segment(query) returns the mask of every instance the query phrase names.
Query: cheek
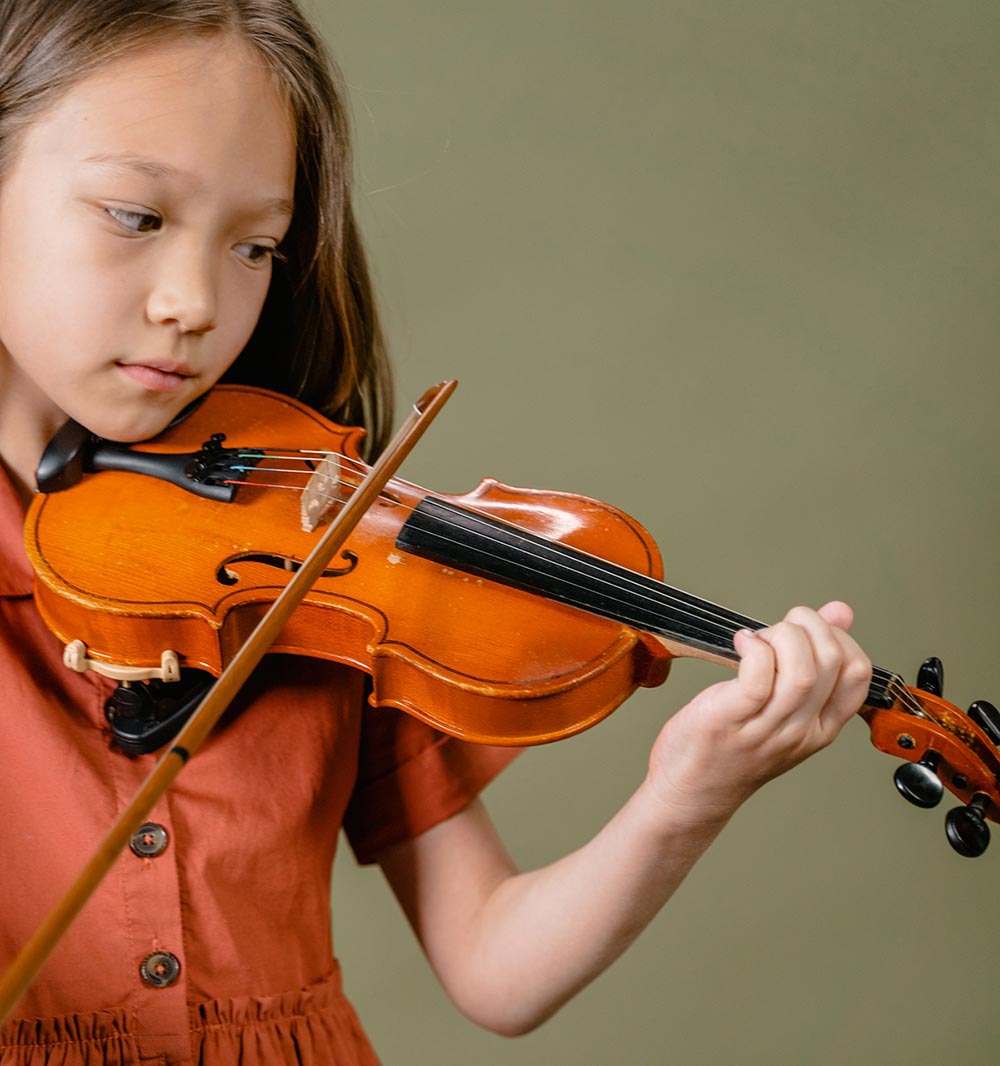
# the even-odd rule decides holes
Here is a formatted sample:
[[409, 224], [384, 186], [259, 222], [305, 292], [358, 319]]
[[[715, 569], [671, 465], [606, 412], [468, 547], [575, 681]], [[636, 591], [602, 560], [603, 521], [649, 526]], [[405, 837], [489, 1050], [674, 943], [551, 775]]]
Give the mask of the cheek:
[[219, 314], [217, 326], [226, 350], [231, 352], [231, 362], [246, 345], [258, 321], [268, 292], [271, 274], [270, 269], [248, 278], [246, 269], [238, 265], [233, 273], [227, 273], [219, 291]]
[[55, 353], [58, 361], [73, 362], [73, 351], [81, 352], [103, 341], [111, 316], [109, 294], [114, 294], [114, 302], [119, 308], [127, 298], [129, 279], [123, 276], [109, 277], [106, 265], [83, 253], [86, 243], [80, 239], [72, 224], [58, 224], [44, 216], [29, 228], [20, 220], [5, 219], [0, 226], [0, 338], [12, 353], [24, 352], [26, 358], [40, 351]]
[[116, 239], [105, 234], [95, 235], [93, 224], [88, 221], [79, 223], [67, 236], [59, 263], [54, 265], [61, 277], [73, 291], [60, 294], [59, 300], [67, 310], [79, 319], [98, 324], [103, 320], [110, 321], [143, 308], [143, 296], [149, 266], [139, 256], [127, 254]]

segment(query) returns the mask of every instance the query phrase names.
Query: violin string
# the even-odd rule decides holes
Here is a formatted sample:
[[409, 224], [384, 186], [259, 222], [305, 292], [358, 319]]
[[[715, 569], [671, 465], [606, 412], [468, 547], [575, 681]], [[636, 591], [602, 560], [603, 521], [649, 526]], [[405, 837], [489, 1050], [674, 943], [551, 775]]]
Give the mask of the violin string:
[[[678, 614], [688, 619], [688, 624], [714, 628], [731, 640], [737, 630], [750, 627], [735, 623], [726, 608], [675, 589], [661, 581], [662, 600], [679, 606], [671, 608]], [[310, 461], [300, 457], [304, 455], [326, 457], [335, 456], [339, 462], [352, 468], [351, 472], [364, 473], [368, 468], [364, 462], [339, 452], [289, 449], [278, 452], [250, 452], [245, 456], [256, 461], [254, 466], [237, 469], [282, 473], [311, 477], [315, 470]], [[922, 707], [897, 675], [878, 667], [873, 667], [873, 685], [887, 695], [891, 693], [912, 714], [937, 720]], [[611, 586], [615, 592], [626, 590], [626, 584], [634, 585], [631, 595], [652, 601], [656, 607], [663, 607], [637, 580], [621, 583], [620, 589], [603, 574], [597, 574], [597, 580]], [[254, 487], [283, 489], [302, 492], [308, 486], [268, 482], [231, 480], [232, 484]], [[307, 467], [260, 467], [260, 459], [286, 460], [303, 463]], [[705, 627], [701, 634], [707, 642], [725, 652], [728, 648], [717, 644], [718, 634]], [[393, 479], [388, 485], [396, 484], [430, 495], [430, 491], [405, 480]], [[463, 508], [491, 521], [492, 516], [471, 507]], [[343, 504], [342, 497], [322, 493], [333, 503]], [[695, 603], [684, 602], [672, 593], [680, 593]], [[412, 507], [397, 500], [396, 504], [412, 511]], [[754, 622], [758, 628], [766, 628], [765, 623]], [[559, 560], [556, 564], [573, 571]]]
[[[887, 695], [891, 688], [895, 690], [897, 699], [908, 706], [912, 713], [918, 714], [923, 717], [929, 717], [912, 696], [897, 676], [876, 666], [873, 671], [873, 679]], [[703, 610], [707, 606], [711, 606], [708, 601], [700, 600], [702, 618], [685, 608], [681, 609], [680, 614], [694, 619], [702, 625], [708, 624], [722, 630], [730, 638], [735, 632], [731, 619], [725, 619], [722, 615], [716, 614], [717, 622], [711, 619], [712, 612]], [[338, 460], [364, 470], [366, 466], [359, 461], [336, 453], [324, 453], [317, 450], [308, 454], [338, 455]], [[244, 482], [242, 483], [264, 487], [283, 488], [302, 491], [306, 486], [256, 482]], [[261, 468], [259, 464], [255, 469], [259, 469], [303, 475], [305, 471], [292, 467]], [[275, 459], [294, 459], [294, 455], [286, 453], [282, 455], [273, 454]], [[706, 630], [703, 634], [713, 644], [715, 634]], [[402, 482], [422, 492], [428, 491], [408, 483]], [[667, 599], [677, 602], [675, 597], [668, 596]], [[671, 586], [663, 585], [662, 588], [669, 590]], [[343, 502], [338, 496], [334, 502]], [[757, 623], [762, 629], [764, 623]], [[474, 507], [466, 510], [475, 511]], [[260, 452], [255, 458], [260, 458]]]
[[[690, 597], [698, 600], [702, 617], [682, 608], [680, 614], [703, 624], [708, 624], [722, 631], [730, 639], [741, 626], [733, 627], [732, 619], [724, 617], [730, 612], [718, 605], [697, 597]], [[907, 704], [912, 713], [927, 717], [926, 713], [897, 675], [878, 667], [873, 667], [873, 678], [886, 694], [894, 687], [901, 702]], [[287, 459], [294, 460], [296, 456], [305, 454], [325, 457], [334, 456], [360, 474], [367, 471], [367, 465], [362, 461], [338, 452], [318, 450], [300, 450], [291, 449], [281, 452], [265, 453], [264, 458]], [[419, 492], [430, 495], [430, 490], [401, 479], [393, 479], [397, 483]], [[276, 472], [305, 473], [293, 468], [262, 468]], [[489, 515], [467, 506], [465, 509], [489, 519]], [[671, 586], [662, 583], [662, 589], [671, 590]], [[667, 596], [668, 600], [679, 603], [675, 597]], [[755, 623], [761, 628], [765, 628], [765, 623]], [[710, 639], [714, 634], [705, 632]], [[712, 622], [712, 615], [718, 620]], [[714, 612], [708, 608], [715, 608]]]
[[[666, 592], [677, 592], [697, 602], [685, 606], [694, 606], [701, 614], [694, 614], [689, 610], [683, 609], [679, 612], [688, 618], [714, 627], [730, 639], [743, 624], [735, 624], [730, 612], [725, 608], [711, 602], [674, 589], [661, 581], [659, 588]], [[274, 452], [264, 453], [264, 458], [287, 459], [295, 461], [296, 456], [303, 454], [330, 456], [337, 456], [339, 461], [355, 469], [359, 474], [367, 471], [367, 465], [360, 460], [335, 452], [312, 450], [295, 451], [291, 449], [283, 453]], [[657, 598], [649, 596], [636, 579], [630, 582], [633, 594], [653, 602], [655, 606], [661, 606]], [[431, 491], [414, 483], [395, 478], [390, 484], [402, 485], [427, 496], [432, 496]], [[308, 472], [295, 467], [257, 467], [258, 470], [304, 475]], [[468, 505], [463, 505], [463, 510], [479, 515], [488, 521], [493, 517]], [[893, 675], [881, 669], [879, 673], [887, 683]], [[684, 602], [668, 595], [666, 600], [678, 603]], [[597, 579], [607, 584], [607, 578], [601, 574]], [[766, 628], [765, 623], [753, 622], [759, 628]], [[409, 509], [414, 509], [396, 499], [395, 502]], [[301, 491], [306, 486], [287, 486]], [[618, 588], [612, 585], [612, 590], [618, 592]], [[328, 500], [335, 499], [327, 493]], [[639, 580], [644, 575], [635, 575]], [[308, 477], [313, 472], [309, 468]], [[565, 568], [565, 564], [556, 563]], [[337, 497], [336, 502], [343, 502]], [[715, 634], [705, 633], [710, 637]]]
[[[903, 705], [910, 713], [937, 721], [936, 716], [929, 715], [914, 698], [898, 676], [875, 666], [873, 670], [873, 688], [878, 692], [887, 696], [893, 691], [896, 700]], [[705, 618], [706, 612], [701, 608], [701, 616], [687, 609], [685, 604], [677, 613], [686, 617], [689, 623], [713, 626], [717, 629], [722, 629], [726, 636], [731, 637], [741, 625], [734, 625], [728, 619], [721, 621], [712, 621], [710, 616]], [[258, 482], [241, 483], [259, 487], [281, 488], [301, 492], [306, 486]], [[704, 628], [701, 633], [708, 644], [718, 647], [716, 634]], [[673, 590], [670, 586], [659, 583], [661, 588], [667, 593], [664, 599], [676, 603], [680, 602], [676, 597], [668, 594], [679, 590]], [[633, 620], [638, 628], [650, 628], [643, 618]], [[323, 494], [340, 505], [344, 502], [341, 498]], [[408, 510], [414, 509], [399, 501], [394, 502]], [[602, 574], [596, 580], [608, 583]], [[581, 602], [577, 606], [587, 609], [587, 603]], [[698, 601], [702, 606], [709, 601]], [[763, 623], [756, 623], [761, 628], [765, 627]], [[533, 559], [534, 555], [529, 552], [529, 557]], [[650, 599], [641, 592], [643, 598]], [[617, 592], [617, 588], [612, 585], [613, 590]], [[447, 519], [442, 523], [448, 525]], [[729, 650], [724, 647], [718, 650]], [[488, 519], [492, 516], [483, 515]]]
[[[302, 450], [297, 452], [293, 451], [282, 453], [265, 453], [265, 458], [270, 456], [277, 459], [289, 459], [295, 461], [296, 457], [303, 454], [318, 455], [338, 455], [338, 460], [359, 468], [364, 469], [364, 464], [350, 457], [331, 452], [326, 452], [319, 450]], [[255, 469], [274, 472], [286, 472], [298, 475], [306, 472], [293, 467], [260, 467], [259, 462]], [[876, 678], [886, 683], [890, 683], [894, 680], [893, 675], [876, 667], [875, 674]], [[294, 486], [278, 485], [271, 483], [265, 487], [283, 487], [302, 490], [305, 486]], [[719, 623], [709, 623], [721, 628], [730, 636], [730, 630]], [[254, 482], [248, 484], [257, 484], [264, 488], [266, 483]], [[681, 611], [691, 617], [691, 611]], [[701, 602], [707, 604], [707, 600]]]
[[[897, 696], [903, 702], [909, 705], [913, 713], [927, 717], [927, 713], [919, 704], [902, 681], [896, 674], [876, 666], [873, 670], [873, 677], [881, 683], [887, 693], [893, 685], [897, 690]], [[336, 455], [339, 461], [347, 464], [359, 473], [366, 473], [367, 465], [361, 460], [336, 452], [303, 450], [305, 454], [327, 456]], [[403, 479], [393, 479], [397, 483], [424, 494], [431, 495], [430, 490]], [[726, 612], [725, 608], [706, 600], [700, 600], [703, 605], [717, 608], [720, 612]], [[466, 507], [467, 510], [480, 514], [486, 518], [492, 517], [484, 512], [479, 512], [473, 507]], [[716, 614], [722, 621], [716, 624], [722, 627], [725, 620], [723, 614]], [[283, 455], [291, 459], [295, 453], [293, 449]], [[730, 636], [736, 632], [727, 630]], [[664, 584], [664, 588], [669, 589], [672, 587]], [[274, 458], [283, 457], [275, 453]], [[764, 623], [758, 623], [763, 629]]]
[[[680, 610], [680, 614], [687, 616], [688, 620], [715, 626], [723, 635], [731, 637], [741, 625], [733, 626], [731, 619], [724, 619], [719, 615], [717, 621], [713, 621], [710, 614], [703, 609], [700, 616], [687, 608], [691, 606], [707, 606], [709, 601], [700, 601], [697, 605], [687, 604]], [[306, 485], [283, 484], [271, 482], [249, 481], [237, 481], [233, 479], [227, 479], [231, 483], [251, 486], [273, 488], [282, 488], [301, 492], [306, 490]], [[632, 591], [634, 595], [652, 602], [654, 606], [661, 607], [660, 599], [652, 597], [636, 580], [629, 582], [634, 586]], [[262, 467], [258, 466], [253, 469], [262, 471], [289, 473], [297, 475], [303, 475], [307, 472], [292, 468]], [[326, 493], [318, 495], [325, 496], [329, 500], [336, 503], [344, 503], [341, 497]], [[465, 510], [479, 515], [488, 520], [492, 517], [471, 507], [466, 507]], [[662, 591], [667, 593], [681, 590], [672, 590], [670, 586], [663, 583], [658, 583]], [[404, 482], [407, 486], [429, 495], [428, 491]], [[609, 583], [606, 576], [600, 574], [597, 579], [605, 583]], [[399, 501], [395, 501], [408, 510], [413, 511], [412, 507]], [[677, 603], [681, 602], [667, 594], [666, 599]], [[616, 592], [621, 591], [619, 587], [612, 584], [612, 590]], [[765, 628], [765, 623], [754, 623], [760, 628]], [[705, 633], [707, 637], [715, 637], [719, 634]], [[637, 580], [643, 575], [636, 575]], [[691, 598], [697, 600], [696, 596]]]

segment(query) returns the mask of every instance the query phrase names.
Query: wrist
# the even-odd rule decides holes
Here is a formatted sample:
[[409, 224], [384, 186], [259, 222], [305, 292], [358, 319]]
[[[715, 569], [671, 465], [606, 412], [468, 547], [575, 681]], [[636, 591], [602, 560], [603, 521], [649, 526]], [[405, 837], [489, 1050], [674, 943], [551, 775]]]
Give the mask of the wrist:
[[740, 797], [733, 793], [724, 794], [715, 789], [677, 789], [647, 776], [636, 791], [632, 799], [648, 832], [659, 838], [660, 844], [676, 844], [678, 837], [705, 838], [706, 844], [718, 835], [747, 797]]

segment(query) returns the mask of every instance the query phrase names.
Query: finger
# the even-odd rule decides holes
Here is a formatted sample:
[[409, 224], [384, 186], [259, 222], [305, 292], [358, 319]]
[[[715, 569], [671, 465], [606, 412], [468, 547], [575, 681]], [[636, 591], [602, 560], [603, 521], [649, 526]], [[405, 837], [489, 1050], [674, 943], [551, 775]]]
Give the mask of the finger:
[[[857, 647], [844, 629], [828, 619], [821, 612], [804, 607], [794, 607], [786, 616], [786, 621], [798, 627], [803, 631], [811, 646], [819, 683], [829, 680], [831, 689], [836, 682], [849, 647]], [[849, 617], [841, 614], [838, 619], [849, 622]], [[846, 604], [837, 604], [837, 607], [843, 607], [850, 612]], [[838, 616], [838, 611], [834, 609], [831, 613]]]
[[740, 695], [740, 706], [735, 715], [737, 721], [744, 721], [758, 713], [772, 695], [775, 679], [776, 667], [774, 651], [758, 634], [748, 630], [741, 630], [734, 636], [734, 647], [741, 657], [737, 675], [737, 684]]
[[809, 718], [817, 716], [835, 684], [841, 656], [838, 642], [827, 634], [830, 628], [816, 613], [804, 608], [796, 608], [780, 623], [760, 633], [761, 639], [772, 647], [775, 655], [776, 673], [774, 691], [766, 712], [775, 729], [780, 728], [791, 719], [799, 715]]
[[863, 650], [847, 633], [841, 630], [834, 630], [844, 649], [844, 658], [837, 684], [821, 714], [821, 728], [835, 736], [849, 719], [861, 709], [869, 692], [872, 676], [872, 663]]
[[853, 611], [849, 605], [841, 601], [831, 601], [818, 609], [818, 613], [826, 622], [840, 630], [847, 632], [853, 623], [854, 617]]
[[861, 706], [867, 694], [871, 678], [871, 662], [846, 630], [853, 620], [853, 613], [848, 605], [837, 600], [814, 612], [806, 608], [794, 608], [786, 617], [807, 631], [814, 649], [815, 659], [821, 679], [817, 686], [817, 693], [825, 693], [825, 699], [816, 712], [819, 726], [828, 743]]

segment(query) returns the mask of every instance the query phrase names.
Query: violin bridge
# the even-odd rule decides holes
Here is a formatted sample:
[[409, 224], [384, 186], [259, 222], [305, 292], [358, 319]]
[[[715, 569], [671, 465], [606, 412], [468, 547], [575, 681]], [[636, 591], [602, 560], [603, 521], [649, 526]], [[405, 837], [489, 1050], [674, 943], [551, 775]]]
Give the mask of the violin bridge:
[[335, 455], [327, 455], [318, 465], [307, 483], [301, 498], [301, 526], [303, 531], [309, 533], [314, 532], [329, 516], [334, 509], [341, 501], [341, 475], [339, 457]]
[[74, 640], [66, 645], [63, 656], [64, 665], [75, 672], [84, 673], [89, 670], [118, 681], [138, 681], [156, 679], [166, 682], [179, 681], [181, 676], [178, 653], [166, 649], [161, 656], [161, 663], [159, 667], [140, 667], [101, 662], [88, 657], [86, 644], [81, 640]]

